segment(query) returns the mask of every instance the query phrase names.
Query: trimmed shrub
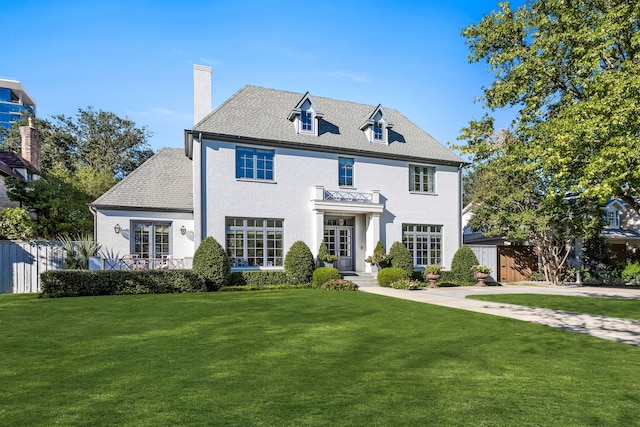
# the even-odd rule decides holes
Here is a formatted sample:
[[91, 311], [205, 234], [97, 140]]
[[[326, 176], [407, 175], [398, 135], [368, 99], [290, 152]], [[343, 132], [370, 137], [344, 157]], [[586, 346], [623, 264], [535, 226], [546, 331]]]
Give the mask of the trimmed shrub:
[[379, 285], [385, 287], [390, 287], [391, 283], [395, 282], [402, 279], [406, 279], [408, 277], [407, 272], [403, 269], [394, 267], [390, 267], [379, 271], [377, 275], [377, 280]]
[[630, 263], [625, 266], [625, 269], [621, 272], [621, 276], [626, 283], [633, 283], [637, 282], [640, 277], [640, 264], [636, 263]]
[[313, 272], [312, 281], [314, 287], [319, 287], [323, 284], [331, 280], [336, 279], [341, 279], [342, 277], [340, 273], [336, 268], [328, 267], [319, 267]]
[[192, 270], [196, 273], [201, 275], [205, 279], [210, 290], [214, 290], [222, 286], [226, 285], [229, 280], [231, 274], [231, 270], [229, 258], [224, 249], [213, 237], [209, 236], [202, 241], [194, 254]]
[[143, 271], [101, 270], [54, 270], [41, 273], [41, 297], [45, 298], [108, 295], [173, 293], [182, 292], [207, 292], [206, 281], [199, 275], [189, 270], [147, 270]]
[[289, 282], [296, 284], [311, 283], [313, 272], [315, 268], [315, 263], [313, 255], [307, 245], [302, 241], [295, 241], [285, 256], [284, 266]]
[[348, 291], [354, 291], [358, 290], [358, 285], [350, 281], [339, 279], [333, 279], [326, 282], [321, 285], [321, 289], [328, 290], [339, 291], [343, 290]]
[[326, 244], [323, 239], [319, 247], [317, 259], [317, 265], [322, 266], [324, 263], [325, 258], [328, 254]]
[[391, 265], [396, 268], [400, 268], [406, 271], [409, 277], [413, 274], [414, 270], [413, 258], [411, 254], [404, 244], [400, 242], [394, 242], [389, 252], [391, 259]]
[[409, 278], [401, 279], [402, 280], [395, 281], [390, 284], [390, 287], [395, 289], [410, 290], [416, 290], [423, 287], [424, 283], [418, 280], [413, 280]]
[[269, 271], [259, 271], [245, 270], [247, 271], [232, 272], [227, 286], [236, 286], [262, 287], [283, 285], [288, 283], [287, 277], [285, 272], [281, 270]]
[[476, 283], [477, 281], [473, 267], [479, 264], [479, 262], [476, 256], [469, 246], [463, 244], [455, 253], [452, 261], [450, 275], [447, 279], [456, 282]]

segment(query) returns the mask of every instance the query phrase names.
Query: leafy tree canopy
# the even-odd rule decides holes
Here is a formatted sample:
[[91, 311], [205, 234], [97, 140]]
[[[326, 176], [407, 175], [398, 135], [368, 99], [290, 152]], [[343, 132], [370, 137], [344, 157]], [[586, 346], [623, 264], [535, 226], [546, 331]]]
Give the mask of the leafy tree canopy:
[[[499, 3], [497, 10], [462, 31], [470, 47], [470, 62], [486, 62], [494, 76], [493, 82], [484, 89], [483, 104], [490, 110], [514, 106], [518, 111], [512, 128], [521, 147], [519, 154], [531, 168], [544, 171], [545, 185], [551, 188], [550, 197], [555, 198], [558, 192], [575, 194], [587, 198], [620, 197], [640, 212], [640, 206], [634, 198], [640, 190], [640, 117], [637, 113], [640, 105], [640, 2], [621, 0], [588, 1], [584, 0], [530, 0], [513, 10], [508, 2]], [[491, 151], [485, 140], [478, 144], [470, 143], [465, 152], [481, 159]], [[479, 122], [471, 122], [470, 128], [477, 126]]]
[[[61, 115], [53, 116], [52, 120], [35, 119], [34, 124], [41, 136], [41, 179], [25, 183], [18, 180], [7, 179], [8, 193], [10, 198], [21, 203], [23, 207], [30, 209], [36, 216], [35, 232], [39, 237], [53, 238], [66, 233], [91, 233], [93, 220], [87, 205], [98, 197], [154, 154], [149, 147], [148, 138], [152, 135], [143, 127], [137, 127], [132, 120], [120, 118], [116, 114], [87, 107], [79, 110], [75, 117]], [[1, 149], [21, 152], [21, 142], [19, 127], [27, 124], [28, 116], [24, 115], [20, 120], [14, 122], [11, 129], [0, 128], [0, 138], [3, 142]]]

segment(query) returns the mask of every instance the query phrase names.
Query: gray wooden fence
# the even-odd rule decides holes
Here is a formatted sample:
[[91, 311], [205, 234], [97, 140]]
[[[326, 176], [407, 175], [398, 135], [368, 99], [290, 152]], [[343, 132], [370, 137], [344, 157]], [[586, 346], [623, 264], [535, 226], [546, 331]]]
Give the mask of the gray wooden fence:
[[40, 273], [64, 268], [64, 253], [59, 242], [53, 241], [0, 241], [0, 293], [27, 293], [40, 291]]

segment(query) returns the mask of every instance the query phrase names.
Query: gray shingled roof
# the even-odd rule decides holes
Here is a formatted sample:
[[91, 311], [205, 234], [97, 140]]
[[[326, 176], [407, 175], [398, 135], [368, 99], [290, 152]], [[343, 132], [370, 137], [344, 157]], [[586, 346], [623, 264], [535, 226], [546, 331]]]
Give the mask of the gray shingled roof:
[[143, 209], [169, 211], [193, 211], [193, 180], [192, 161], [186, 157], [183, 149], [169, 148], [163, 148], [125, 178], [93, 202], [91, 205], [97, 208]]
[[291, 111], [305, 94], [289, 92], [252, 86], [245, 86], [201, 121], [194, 126], [192, 132], [201, 132], [210, 137], [220, 136], [239, 137], [285, 143], [299, 144], [303, 146], [318, 147], [356, 152], [371, 153], [377, 157], [402, 158], [418, 158], [430, 161], [449, 163], [465, 163], [462, 159], [449, 150], [421, 128], [394, 109], [383, 107], [389, 119], [394, 125], [389, 134], [390, 145], [370, 143], [365, 133], [358, 128], [370, 117], [376, 106], [362, 104], [310, 95], [324, 115], [320, 123], [319, 136], [297, 134], [293, 124], [288, 118]]

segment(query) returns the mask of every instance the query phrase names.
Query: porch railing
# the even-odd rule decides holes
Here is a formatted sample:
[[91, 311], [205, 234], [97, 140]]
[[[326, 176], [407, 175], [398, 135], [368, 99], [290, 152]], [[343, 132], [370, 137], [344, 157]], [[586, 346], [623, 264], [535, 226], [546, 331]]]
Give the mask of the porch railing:
[[366, 193], [346, 191], [336, 191], [328, 190], [324, 189], [323, 198], [325, 200], [330, 200], [346, 202], [368, 203], [372, 203], [373, 201], [372, 193]]
[[166, 270], [192, 268], [186, 264], [185, 259], [179, 258], [123, 258], [119, 259], [103, 259], [103, 270]]

